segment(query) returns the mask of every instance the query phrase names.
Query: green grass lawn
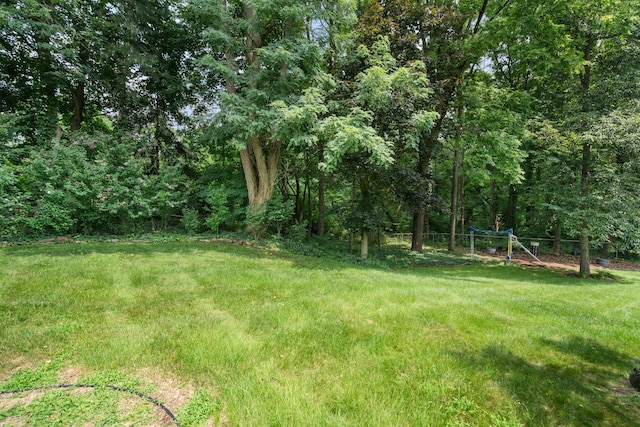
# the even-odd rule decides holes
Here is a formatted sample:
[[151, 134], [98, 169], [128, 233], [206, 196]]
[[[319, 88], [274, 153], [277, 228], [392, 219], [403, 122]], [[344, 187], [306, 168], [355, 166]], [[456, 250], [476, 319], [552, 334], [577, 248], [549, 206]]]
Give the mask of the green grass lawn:
[[[640, 395], [628, 387], [628, 372], [640, 363], [640, 273], [616, 272], [616, 280], [585, 280], [550, 270], [499, 265], [470, 265], [389, 270], [233, 245], [213, 243], [81, 243], [0, 247], [0, 390], [59, 383], [72, 371], [74, 381], [123, 384], [156, 396], [177, 414], [182, 425], [204, 425], [208, 417], [218, 425], [251, 426], [275, 425], [290, 426], [640, 426]], [[126, 415], [100, 413], [107, 407], [123, 408], [117, 398], [98, 388], [93, 394], [59, 390], [39, 394], [30, 402], [21, 394], [0, 399], [0, 423], [23, 423], [50, 408], [47, 422], [56, 423], [76, 401], [86, 400], [77, 411], [95, 421], [75, 417], [66, 423], [127, 424], [148, 424], [153, 414], [124, 404]], [[185, 398], [175, 400], [161, 391], [168, 385]]]

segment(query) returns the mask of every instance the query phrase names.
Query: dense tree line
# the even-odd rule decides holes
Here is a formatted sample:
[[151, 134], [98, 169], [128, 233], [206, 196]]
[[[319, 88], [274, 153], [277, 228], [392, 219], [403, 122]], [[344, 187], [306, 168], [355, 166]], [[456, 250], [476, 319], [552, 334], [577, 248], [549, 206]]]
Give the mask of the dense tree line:
[[0, 4], [0, 234], [6, 237], [80, 233], [129, 233], [180, 227], [190, 232], [247, 229], [257, 236], [278, 232], [303, 238], [328, 233], [359, 236], [363, 258], [373, 237], [384, 231], [412, 231], [412, 250], [421, 251], [426, 229], [450, 233], [449, 249], [455, 249], [455, 234], [473, 223], [482, 228], [516, 228], [521, 235], [580, 238], [581, 272], [589, 273], [589, 248], [635, 252], [640, 244], [639, 199], [639, 1], [607, 0], [438, 0], [299, 1], [289, 0], [112, 0], [19, 0]]

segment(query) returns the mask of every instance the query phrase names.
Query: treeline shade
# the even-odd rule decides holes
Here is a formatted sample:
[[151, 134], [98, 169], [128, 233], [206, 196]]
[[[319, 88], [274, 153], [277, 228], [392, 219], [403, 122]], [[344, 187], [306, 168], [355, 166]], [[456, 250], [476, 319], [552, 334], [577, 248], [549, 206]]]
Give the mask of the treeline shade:
[[364, 258], [371, 239], [385, 231], [413, 232], [412, 250], [422, 251], [425, 230], [456, 233], [473, 224], [485, 228], [514, 228], [522, 235], [579, 238], [582, 273], [589, 273], [589, 248], [636, 252], [640, 244], [638, 213], [639, 146], [639, 0], [569, 0], [561, 3], [534, 0], [250, 1], [217, 0], [21, 1], [0, 4], [0, 233], [7, 238], [79, 233], [126, 233], [180, 227], [190, 232], [247, 229], [259, 237], [266, 233], [359, 235]]

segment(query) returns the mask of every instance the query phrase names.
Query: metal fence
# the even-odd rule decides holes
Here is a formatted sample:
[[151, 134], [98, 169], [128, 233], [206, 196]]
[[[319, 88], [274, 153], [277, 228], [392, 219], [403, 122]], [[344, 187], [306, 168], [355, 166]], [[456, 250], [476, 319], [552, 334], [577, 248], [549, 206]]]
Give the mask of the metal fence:
[[[507, 248], [508, 240], [508, 235], [485, 235], [481, 233], [474, 233], [475, 247], [480, 250], [485, 247]], [[538, 242], [540, 251], [543, 252], [552, 252], [554, 245], [554, 239], [547, 238], [527, 237], [522, 237], [518, 236], [518, 240], [526, 247], [531, 247], [531, 242]], [[425, 244], [437, 247], [440, 246], [447, 246], [449, 238], [449, 233], [440, 233], [430, 232], [425, 234], [423, 240]], [[575, 255], [579, 254], [579, 240], [560, 239], [560, 245], [561, 253]], [[389, 240], [404, 243], [412, 243], [412, 233], [391, 233], [386, 235]], [[458, 233], [456, 236], [456, 246], [469, 248], [471, 234], [465, 233]]]

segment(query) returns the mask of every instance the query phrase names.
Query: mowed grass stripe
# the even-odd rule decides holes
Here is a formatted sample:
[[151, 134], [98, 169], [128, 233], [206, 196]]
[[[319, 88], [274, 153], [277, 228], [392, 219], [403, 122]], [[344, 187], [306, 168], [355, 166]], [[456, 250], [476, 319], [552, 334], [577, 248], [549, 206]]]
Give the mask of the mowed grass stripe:
[[213, 406], [236, 425], [640, 425], [640, 401], [636, 395], [617, 393], [631, 367], [640, 362], [639, 273], [623, 272], [616, 281], [583, 280], [545, 269], [495, 265], [395, 270], [376, 269], [234, 245], [203, 243], [86, 244], [1, 247], [0, 251], [0, 375], [6, 379], [19, 360], [36, 364], [62, 353], [70, 364], [89, 370], [118, 370], [132, 374], [143, 368], [159, 369], [207, 390], [214, 399]]

